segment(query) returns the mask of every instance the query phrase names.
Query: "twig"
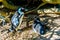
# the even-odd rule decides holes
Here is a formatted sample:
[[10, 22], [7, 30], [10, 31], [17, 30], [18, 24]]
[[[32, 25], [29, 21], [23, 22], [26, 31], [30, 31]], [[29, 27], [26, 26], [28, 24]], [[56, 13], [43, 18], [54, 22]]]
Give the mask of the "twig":
[[28, 14], [29, 13], [37, 10], [42, 6], [46, 4], [46, 2], [41, 4], [37, 7], [37, 8], [27, 12], [24, 14]]

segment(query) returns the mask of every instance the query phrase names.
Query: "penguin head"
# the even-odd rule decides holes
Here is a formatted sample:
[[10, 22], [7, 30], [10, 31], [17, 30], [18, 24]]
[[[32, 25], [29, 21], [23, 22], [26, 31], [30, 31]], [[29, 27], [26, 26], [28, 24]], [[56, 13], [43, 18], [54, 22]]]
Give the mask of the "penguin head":
[[37, 16], [37, 18], [35, 18], [34, 22], [40, 22], [40, 20]]
[[28, 9], [21, 7], [17, 9], [19, 10], [18, 11], [24, 12], [29, 10]]
[[29, 10], [27, 9], [22, 7], [21, 10], [23, 12], [25, 12]]
[[22, 14], [27, 11], [29, 11], [25, 8], [21, 7], [19, 8], [18, 8], [17, 12], [19, 13], [17, 14]]

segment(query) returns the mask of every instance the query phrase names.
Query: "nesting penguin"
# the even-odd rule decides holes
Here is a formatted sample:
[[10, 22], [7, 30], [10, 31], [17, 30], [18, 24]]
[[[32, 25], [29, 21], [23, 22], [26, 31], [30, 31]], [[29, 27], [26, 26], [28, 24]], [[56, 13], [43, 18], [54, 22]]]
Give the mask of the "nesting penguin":
[[17, 28], [19, 24], [21, 24], [24, 14], [25, 8], [21, 7], [15, 12], [16, 13], [12, 16], [11, 21], [11, 28], [7, 31], [12, 32]]
[[44, 26], [41, 22], [39, 18], [37, 18], [39, 17], [35, 18], [33, 25], [33, 28], [34, 32], [38, 33], [39, 34], [45, 34], [45, 30]]

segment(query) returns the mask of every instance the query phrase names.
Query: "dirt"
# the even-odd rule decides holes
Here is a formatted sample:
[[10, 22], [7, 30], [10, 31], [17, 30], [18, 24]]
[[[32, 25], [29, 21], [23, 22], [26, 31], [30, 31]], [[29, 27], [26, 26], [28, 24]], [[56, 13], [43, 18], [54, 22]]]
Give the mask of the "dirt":
[[[44, 17], [40, 18], [42, 22], [47, 23], [47, 26], [51, 27], [50, 28], [50, 30], [45, 33], [47, 34], [42, 35], [34, 32], [32, 28], [31, 27], [33, 26], [25, 28], [24, 31], [20, 32], [20, 31], [13, 32], [15, 33], [11, 32], [7, 33], [7, 29], [11, 28], [10, 27], [10, 24], [12, 23], [7, 23], [6, 25], [2, 26], [0, 26], [0, 40], [60, 40], [60, 15], [55, 16], [57, 15], [55, 14], [51, 15], [53, 14], [48, 15], [52, 17]], [[21, 27], [20, 28], [20, 29], [26, 27], [26, 23], [22, 23]], [[3, 30], [4, 30], [4, 31], [3, 32]]]

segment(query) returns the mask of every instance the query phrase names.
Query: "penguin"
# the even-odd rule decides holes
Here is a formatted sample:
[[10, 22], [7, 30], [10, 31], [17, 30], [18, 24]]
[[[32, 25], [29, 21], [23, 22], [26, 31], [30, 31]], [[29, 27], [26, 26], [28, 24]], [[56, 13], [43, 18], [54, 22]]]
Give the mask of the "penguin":
[[20, 23], [18, 22], [22, 21], [21, 17], [24, 16], [24, 11], [26, 11], [25, 8], [21, 7], [14, 13], [14, 14], [11, 19], [11, 28], [8, 29], [8, 33], [9, 32], [17, 31], [15, 29], [17, 28]]
[[35, 32], [39, 34], [43, 34], [41, 35], [45, 34], [45, 30], [44, 26], [41, 22], [39, 18], [38, 17], [34, 19], [33, 27], [32, 27], [34, 31]]

